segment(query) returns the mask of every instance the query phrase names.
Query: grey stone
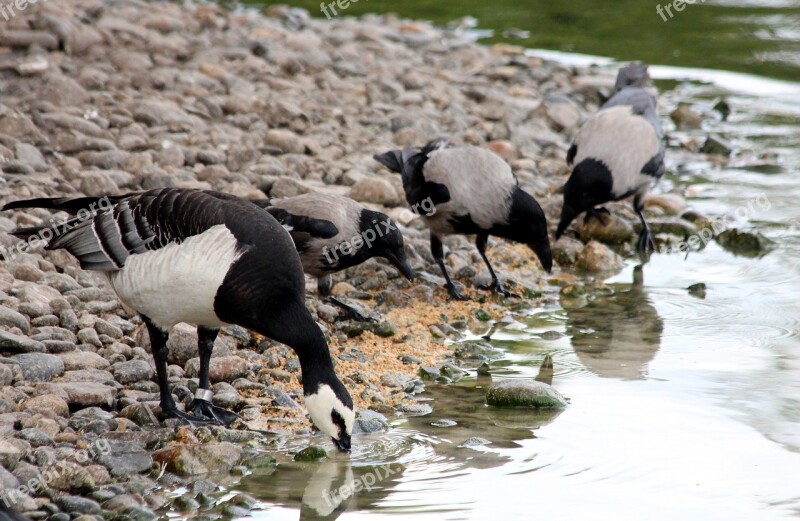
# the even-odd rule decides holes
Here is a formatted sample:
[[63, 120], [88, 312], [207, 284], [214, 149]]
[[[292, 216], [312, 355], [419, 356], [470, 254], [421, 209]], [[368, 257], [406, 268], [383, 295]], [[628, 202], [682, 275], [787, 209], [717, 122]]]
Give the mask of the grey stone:
[[64, 363], [58, 356], [44, 353], [24, 353], [9, 357], [20, 365], [25, 380], [30, 381], [49, 381], [64, 373]]
[[567, 406], [567, 400], [557, 391], [549, 385], [535, 380], [512, 379], [492, 384], [488, 390], [486, 399], [488, 404], [497, 407], [524, 407], [540, 409], [562, 409]]
[[21, 353], [44, 353], [46, 349], [43, 343], [29, 338], [17, 335], [1, 330], [0, 331], [0, 351], [7, 351]]
[[147, 362], [139, 359], [115, 364], [113, 368], [114, 375], [117, 381], [123, 384], [128, 384], [144, 380], [150, 380], [153, 376], [153, 370]]
[[78, 512], [82, 514], [101, 514], [101, 508], [99, 504], [93, 500], [77, 496], [62, 496], [55, 499], [56, 504], [65, 512]]
[[5, 306], [0, 306], [0, 326], [9, 328], [14, 327], [19, 328], [23, 333], [27, 333], [30, 327], [28, 319], [26, 316]]

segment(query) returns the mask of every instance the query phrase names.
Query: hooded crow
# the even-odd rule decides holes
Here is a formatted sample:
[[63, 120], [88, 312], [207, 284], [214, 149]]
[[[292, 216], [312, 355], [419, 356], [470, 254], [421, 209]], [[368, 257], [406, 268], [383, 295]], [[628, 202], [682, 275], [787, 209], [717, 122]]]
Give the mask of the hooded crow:
[[[394, 222], [386, 214], [368, 209], [350, 198], [326, 193], [308, 193], [299, 196], [281, 199], [252, 201], [257, 205], [267, 210], [288, 230], [294, 241], [306, 273], [317, 278], [319, 294], [324, 297], [329, 297], [332, 286], [331, 274], [360, 264], [373, 257], [385, 258], [407, 279], [412, 280], [414, 275], [405, 253], [403, 236]], [[331, 297], [332, 302], [343, 308], [357, 318], [363, 318], [358, 311]]]
[[634, 195], [633, 206], [642, 223], [642, 229], [636, 247], [642, 253], [656, 249], [648, 224], [643, 217], [644, 197], [655, 180], [661, 177], [665, 172], [663, 134], [658, 119], [656, 98], [644, 88], [649, 78], [646, 65], [632, 64], [621, 69], [618, 73], [613, 96], [581, 128], [567, 154], [567, 163], [574, 166], [572, 173], [564, 188], [564, 203], [556, 233], [556, 239], [560, 237], [575, 217], [586, 210], [588, 218], [598, 213], [593, 207], [607, 202], [620, 200]]
[[[5, 204], [4, 209], [37, 207], [69, 211], [77, 216], [56, 227], [44, 226], [17, 230], [14, 235], [25, 238], [37, 236], [46, 242], [48, 250], [65, 249], [78, 259], [82, 268], [103, 273], [122, 302], [139, 312], [148, 330], [156, 365], [162, 415], [189, 423], [231, 423], [237, 415], [210, 404], [209, 373], [213, 343], [221, 327], [235, 323], [292, 347], [297, 354], [301, 365], [305, 402], [315, 426], [330, 436], [341, 451], [349, 450], [355, 415], [351, 397], [334, 372], [333, 363], [323, 334], [304, 305], [305, 281], [302, 266], [290, 235], [273, 217], [248, 201], [213, 191], [165, 188], [106, 198], [58, 199], [36, 199]], [[199, 388], [189, 414], [179, 410], [169, 390], [166, 345], [169, 330], [180, 321], [197, 325], [200, 360]]]
[[407, 201], [414, 208], [434, 206], [434, 211], [422, 216], [431, 231], [431, 251], [445, 278], [447, 290], [452, 298], [464, 300], [450, 278], [445, 267], [441, 236], [452, 234], [476, 235], [476, 246], [488, 269], [492, 279], [490, 289], [506, 296], [510, 295], [500, 282], [486, 255], [487, 238], [492, 235], [528, 245], [536, 254], [545, 270], [549, 272], [553, 264], [545, 215], [536, 200], [518, 186], [518, 182], [509, 165], [498, 156], [483, 148], [468, 146], [448, 148], [445, 140], [434, 140], [420, 149], [393, 150], [373, 157], [393, 172], [401, 173]]

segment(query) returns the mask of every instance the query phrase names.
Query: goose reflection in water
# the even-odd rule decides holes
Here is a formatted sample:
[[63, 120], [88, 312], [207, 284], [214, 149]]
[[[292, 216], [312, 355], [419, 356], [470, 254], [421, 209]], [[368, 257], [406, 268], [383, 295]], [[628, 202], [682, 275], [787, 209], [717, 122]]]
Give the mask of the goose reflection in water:
[[644, 288], [642, 265], [634, 269], [632, 284], [613, 284], [614, 293], [610, 295], [600, 295], [584, 307], [567, 310], [566, 333], [570, 336], [573, 348], [579, 360], [587, 369], [601, 377], [631, 380], [645, 378], [648, 363], [653, 360], [660, 346], [663, 329], [663, 321], [652, 304]]

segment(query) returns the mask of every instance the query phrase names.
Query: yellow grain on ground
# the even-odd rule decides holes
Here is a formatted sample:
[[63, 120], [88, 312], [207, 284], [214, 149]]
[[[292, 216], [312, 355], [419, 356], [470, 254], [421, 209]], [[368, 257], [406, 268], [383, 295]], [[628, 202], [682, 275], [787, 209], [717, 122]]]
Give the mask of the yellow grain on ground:
[[[331, 339], [329, 346], [334, 356], [350, 353], [363, 355], [365, 361], [336, 361], [336, 372], [343, 380], [353, 398], [357, 409], [374, 409], [386, 412], [401, 405], [414, 403], [414, 399], [409, 397], [401, 389], [388, 387], [382, 380], [384, 376], [396, 374], [417, 378], [420, 364], [403, 364], [401, 360], [403, 356], [413, 356], [420, 360], [422, 365], [435, 366], [449, 357], [453, 347], [445, 345], [445, 338], [435, 338], [428, 328], [433, 325], [460, 319], [469, 319], [478, 308], [488, 308], [476, 302], [451, 302], [437, 296], [435, 302], [417, 304], [412, 307], [394, 309], [383, 316], [395, 324], [397, 332], [393, 337], [383, 338], [368, 331], [342, 342], [335, 338]], [[310, 428], [310, 422], [305, 419], [305, 410], [274, 407], [270, 397], [247, 396], [244, 392], [246, 403], [260, 407], [260, 416], [246, 422], [248, 429], [281, 432], [296, 432]], [[290, 394], [296, 394], [302, 389], [295, 377], [290, 382], [272, 381], [272, 385]], [[500, 308], [487, 310], [497, 318], [502, 314]], [[370, 390], [370, 384], [378, 390]]]

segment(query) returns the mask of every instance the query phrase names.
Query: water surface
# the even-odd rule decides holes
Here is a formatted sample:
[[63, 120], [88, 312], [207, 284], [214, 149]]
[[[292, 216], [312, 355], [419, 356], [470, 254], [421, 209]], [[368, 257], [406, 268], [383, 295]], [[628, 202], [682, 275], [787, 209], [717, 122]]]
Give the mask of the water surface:
[[[800, 518], [800, 267], [800, 218], [796, 209], [800, 191], [800, 145], [798, 63], [798, 2], [720, 1], [691, 6], [667, 23], [656, 16], [654, 2], [633, 2], [437, 2], [362, 0], [348, 14], [390, 9], [408, 17], [431, 19], [441, 24], [470, 13], [498, 37], [511, 27], [532, 31], [520, 44], [541, 49], [540, 55], [565, 61], [607, 63], [601, 59], [563, 53], [567, 51], [650, 61], [668, 111], [682, 101], [707, 114], [705, 130], [679, 133], [664, 119], [670, 135], [669, 174], [655, 190], [685, 189], [693, 209], [732, 225], [762, 233], [776, 242], [776, 249], [760, 259], [736, 256], [713, 244], [690, 255], [656, 255], [642, 269], [632, 260], [584, 305], [555, 301], [527, 315], [492, 337], [504, 356], [493, 364], [493, 378], [534, 377], [545, 354], [555, 358], [554, 386], [572, 401], [558, 416], [493, 410], [482, 405], [487, 380], [474, 375], [449, 387], [430, 386], [424, 396], [434, 408], [431, 415], [398, 420], [390, 433], [356, 437], [351, 458], [335, 455], [325, 463], [295, 463], [282, 453], [276, 470], [244, 478], [239, 487], [263, 501], [256, 519], [532, 519], [764, 520]], [[712, 131], [732, 142], [737, 152], [729, 164], [684, 154], [674, 145], [693, 139], [701, 142]], [[725, 122], [713, 115], [713, 105], [724, 96], [734, 111]], [[708, 286], [704, 297], [693, 295], [686, 288], [701, 281]], [[339, 492], [357, 483], [370, 486], [353, 496]], [[463, 445], [476, 436], [489, 441], [487, 445]], [[290, 440], [286, 450], [304, 445], [308, 440]], [[292, 3], [318, 10], [318, 1]]]

